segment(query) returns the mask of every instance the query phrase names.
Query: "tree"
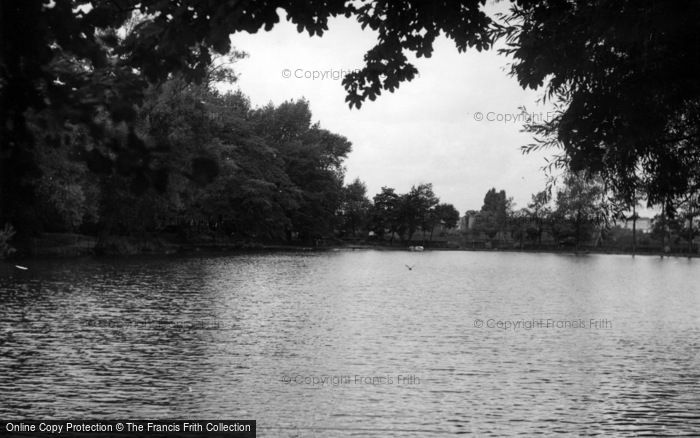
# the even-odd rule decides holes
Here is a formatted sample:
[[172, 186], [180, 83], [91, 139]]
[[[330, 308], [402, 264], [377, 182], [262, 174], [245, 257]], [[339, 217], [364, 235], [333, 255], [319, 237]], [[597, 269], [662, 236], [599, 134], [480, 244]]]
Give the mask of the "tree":
[[400, 212], [400, 196], [396, 194], [394, 188], [382, 187], [380, 192], [373, 197], [373, 204], [371, 208], [371, 223], [373, 229], [380, 239], [384, 237], [386, 230], [390, 231], [390, 242], [393, 243], [394, 236], [399, 230], [401, 222]]
[[584, 171], [602, 176], [610, 188], [631, 198], [640, 176], [650, 205], [665, 205], [668, 198], [677, 198], [687, 192], [694, 172], [700, 165], [700, 88], [700, 58], [696, 55], [700, 41], [700, 3], [690, 0], [663, 2], [652, 0], [620, 0], [548, 1], [518, 0], [496, 28], [496, 36], [505, 38], [508, 45], [504, 52], [514, 58], [511, 71], [523, 87], [536, 89], [546, 84], [546, 96], [559, 104], [560, 112], [551, 120], [528, 127], [540, 138], [535, 147], [555, 146], [563, 148], [566, 164], [573, 172]]
[[674, 215], [669, 216], [663, 209], [662, 212], [654, 217], [652, 223], [653, 223], [651, 235], [662, 243], [660, 249], [662, 256], [672, 250], [672, 232], [675, 231], [677, 232], [683, 228], [682, 222]]
[[529, 230], [528, 226], [531, 220], [532, 214], [531, 210], [525, 209], [519, 209], [511, 214], [509, 219], [513, 232], [513, 237], [519, 241], [519, 248], [523, 250], [524, 244], [525, 235], [529, 235]]
[[548, 206], [550, 200], [550, 196], [549, 192], [545, 190], [532, 195], [531, 201], [528, 205], [528, 214], [535, 226], [535, 236], [538, 244], [542, 244], [542, 236], [544, 229], [544, 225], [552, 211]]
[[281, 159], [283, 170], [292, 185], [294, 204], [287, 213], [291, 221], [288, 233], [296, 232], [302, 240], [308, 241], [332, 235], [335, 228], [335, 216], [341, 205], [344, 174], [343, 161], [351, 150], [351, 143], [344, 137], [322, 129], [318, 123], [312, 123], [308, 100], [287, 101], [277, 107], [269, 106], [253, 112], [252, 117], [258, 134], [271, 149], [273, 155]]
[[446, 206], [436, 210], [439, 200], [433, 192], [432, 183], [422, 183], [417, 186], [413, 186], [409, 192], [401, 195], [395, 193], [395, 189], [382, 186], [382, 191], [374, 197], [374, 203], [371, 209], [371, 219], [372, 227], [379, 236], [383, 237], [385, 230], [390, 231], [392, 244], [395, 233], [402, 241], [406, 239], [411, 240], [416, 231], [420, 228], [424, 234], [430, 231], [441, 218], [437, 215], [438, 211], [449, 220], [452, 220]]
[[618, 192], [614, 193], [611, 199], [612, 211], [613, 218], [620, 219], [626, 223], [631, 220], [632, 222], [632, 255], [635, 255], [637, 247], [637, 223], [639, 216], [637, 213], [637, 209], [640, 204], [640, 200], [643, 199], [644, 193], [641, 187], [636, 182], [631, 193], [626, 193]]
[[602, 208], [599, 201], [603, 191], [602, 184], [581, 174], [570, 173], [564, 178], [564, 187], [557, 192], [556, 205], [559, 220], [566, 220], [572, 225], [576, 248], [578, 249], [582, 241], [587, 240], [597, 226], [601, 225], [601, 214]]
[[678, 212], [679, 222], [680, 226], [678, 230], [679, 234], [685, 238], [687, 242], [689, 254], [693, 252], [693, 242], [696, 236], [700, 236], [700, 223], [696, 220], [700, 214], [700, 191], [692, 191], [682, 198], [680, 207]]
[[492, 241], [497, 234], [505, 232], [510, 211], [512, 210], [512, 198], [507, 198], [505, 190], [497, 192], [495, 188], [491, 188], [486, 194], [484, 200], [481, 210], [476, 217], [475, 227], [477, 231], [484, 232]]
[[[58, 232], [65, 231], [75, 232], [85, 223], [96, 223], [99, 218], [99, 180], [96, 175], [89, 171], [84, 162], [80, 157], [81, 149], [74, 147], [55, 147], [46, 144], [40, 138], [36, 151], [36, 159], [37, 165], [41, 172], [36, 180], [32, 181], [32, 185], [36, 188], [36, 206], [33, 217], [33, 224], [24, 225], [37, 230]], [[78, 137], [86, 134], [76, 126], [72, 132], [72, 137]], [[39, 128], [32, 126], [33, 131]]]
[[[188, 238], [215, 238], [219, 236], [241, 240], [279, 240], [297, 235], [305, 241], [332, 234], [335, 224], [335, 215], [342, 199], [343, 160], [351, 148], [347, 140], [312, 123], [308, 102], [301, 100], [254, 109], [242, 92], [221, 94], [207, 86], [188, 83], [181, 77], [175, 77], [162, 84], [148, 88], [143, 104], [138, 109], [135, 130], [152, 151], [151, 156], [164, 171], [165, 182], [160, 189], [148, 186], [143, 191], [134, 191], [135, 175], [117, 173], [101, 175], [95, 186], [99, 193], [99, 201], [87, 204], [99, 208], [100, 228], [103, 234], [133, 235], [175, 229]], [[81, 162], [73, 163], [70, 172], [52, 172], [53, 167], [64, 169], [63, 159], [42, 161], [57, 161], [59, 165], [47, 166], [46, 175], [65, 175], [61, 181], [82, 181]], [[216, 175], [209, 181], [197, 167], [204, 167], [216, 162]], [[98, 177], [82, 169], [87, 176]], [[203, 163], [199, 157], [209, 158]]]
[[[419, 227], [422, 229], [425, 238], [425, 232], [430, 229], [432, 217], [431, 211], [439, 202], [439, 198], [436, 197], [433, 191], [432, 183], [422, 183], [417, 186], [412, 186], [411, 190], [406, 194], [401, 196], [402, 217], [409, 242]], [[399, 234], [403, 237], [403, 232]]]
[[424, 218], [421, 228], [423, 230], [424, 238], [425, 240], [425, 233], [429, 231], [429, 240], [432, 240], [435, 227], [440, 225], [445, 229], [450, 229], [455, 228], [459, 219], [459, 213], [452, 204], [440, 203], [429, 209]]
[[353, 182], [343, 187], [341, 210], [342, 227], [343, 231], [350, 234], [354, 237], [359, 229], [364, 226], [367, 220], [371, 204], [366, 195], [366, 185], [357, 177]]
[[456, 227], [460, 217], [458, 210], [451, 204], [443, 203], [436, 205], [434, 209], [436, 217], [442, 222], [445, 228], [449, 229], [453, 229]]

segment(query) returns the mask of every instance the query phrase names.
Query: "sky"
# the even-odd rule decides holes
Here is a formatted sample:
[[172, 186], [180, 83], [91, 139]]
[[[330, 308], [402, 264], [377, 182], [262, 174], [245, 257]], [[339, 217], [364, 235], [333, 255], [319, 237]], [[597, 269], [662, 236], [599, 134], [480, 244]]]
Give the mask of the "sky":
[[[232, 89], [240, 88], [256, 106], [302, 98], [309, 99], [314, 121], [320, 122], [322, 128], [347, 137], [352, 144], [352, 151], [346, 161], [346, 183], [358, 178], [366, 183], [370, 200], [384, 186], [394, 187], [399, 193], [407, 192], [414, 184], [431, 183], [441, 202], [451, 203], [461, 212], [480, 209], [486, 192], [492, 187], [505, 190], [519, 208], [526, 207], [532, 194], [542, 190], [546, 180], [543, 170], [545, 153], [523, 155], [519, 147], [532, 142], [532, 135], [523, 132], [519, 107], [525, 106], [537, 121], [551, 117], [551, 107], [537, 103], [543, 90], [523, 90], [515, 78], [508, 75], [509, 59], [493, 50], [479, 53], [475, 49], [460, 54], [452, 41], [442, 37], [436, 40], [431, 58], [411, 58], [420, 73], [413, 81], [404, 83], [393, 93], [385, 92], [374, 101], [365, 102], [361, 109], [349, 109], [341, 82], [343, 72], [362, 67], [364, 53], [375, 45], [376, 35], [370, 30], [363, 31], [353, 18], [332, 18], [327, 32], [320, 38], [298, 33], [295, 26], [287, 22], [282, 14], [282, 21], [270, 31], [253, 34], [240, 33], [232, 36], [232, 45], [250, 55], [233, 66], [240, 77]], [[488, 6], [490, 14], [506, 6], [507, 2]]]

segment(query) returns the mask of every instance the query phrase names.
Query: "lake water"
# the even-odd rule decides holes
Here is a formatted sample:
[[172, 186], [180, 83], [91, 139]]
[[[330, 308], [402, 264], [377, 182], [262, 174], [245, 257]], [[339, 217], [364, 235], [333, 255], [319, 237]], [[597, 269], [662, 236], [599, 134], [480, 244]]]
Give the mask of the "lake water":
[[318, 253], [282, 253], [221, 256], [26, 261], [29, 271], [4, 269], [0, 284], [0, 419], [54, 418], [212, 418], [257, 420], [259, 436], [444, 436], [468, 432], [485, 435], [552, 433], [660, 435], [700, 433], [700, 259], [590, 255], [586, 256], [483, 252], [423, 252], [342, 251]]

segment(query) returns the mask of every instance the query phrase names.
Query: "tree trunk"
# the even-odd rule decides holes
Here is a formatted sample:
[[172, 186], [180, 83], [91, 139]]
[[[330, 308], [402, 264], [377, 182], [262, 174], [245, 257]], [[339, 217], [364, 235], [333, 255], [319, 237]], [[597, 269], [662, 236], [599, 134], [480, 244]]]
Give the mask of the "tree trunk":
[[524, 236], [525, 232], [522, 228], [521, 230], [520, 235], [520, 251], [522, 251], [524, 246]]
[[636, 253], [636, 223], [637, 219], [636, 212], [636, 208], [633, 207], [633, 232], [632, 253], [633, 257]]
[[580, 243], [580, 233], [581, 223], [580, 212], [577, 212], [575, 229], [576, 237], [576, 251], [580, 250], [579, 249]]
[[664, 205], [661, 217], [662, 221], [662, 241], [661, 256], [663, 259], [663, 257], [665, 253], [666, 243], [666, 220], [665, 205]]
[[692, 202], [693, 201], [689, 201], [689, 212], [688, 218], [689, 222], [688, 227], [688, 249], [689, 255], [688, 254], [689, 258], [693, 251], [693, 221], [694, 213], [692, 209], [690, 202]]

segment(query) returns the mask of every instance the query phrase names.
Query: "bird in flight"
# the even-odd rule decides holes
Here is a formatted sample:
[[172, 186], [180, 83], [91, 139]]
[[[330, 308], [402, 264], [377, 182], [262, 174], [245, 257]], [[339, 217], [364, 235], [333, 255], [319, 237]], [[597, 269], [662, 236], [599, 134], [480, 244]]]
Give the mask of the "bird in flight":
[[405, 266], [409, 269], [407, 270], [412, 270], [415, 265], [411, 266], [410, 266], [406, 264]]

